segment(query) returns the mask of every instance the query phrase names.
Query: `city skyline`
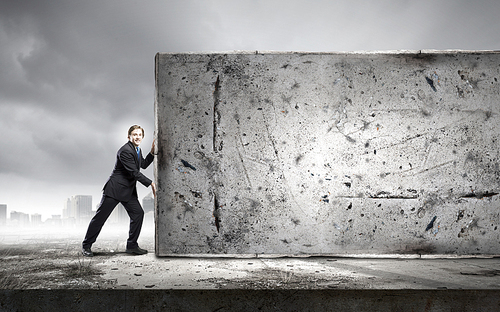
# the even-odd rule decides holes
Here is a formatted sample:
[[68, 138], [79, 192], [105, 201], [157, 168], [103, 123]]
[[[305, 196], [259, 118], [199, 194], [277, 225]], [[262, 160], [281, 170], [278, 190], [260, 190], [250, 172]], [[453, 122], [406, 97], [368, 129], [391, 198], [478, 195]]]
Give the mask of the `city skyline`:
[[[9, 209], [8, 203], [4, 203], [0, 204], [0, 226], [9, 225], [16, 219], [19, 225], [26, 226], [36, 226], [48, 222], [54, 222], [54, 220], [61, 220], [61, 225], [87, 225], [97, 210], [99, 204], [93, 205], [93, 199], [92, 195], [72, 195], [63, 202], [61, 210], [61, 214], [54, 214], [44, 215], [38, 212], [32, 213], [28, 213], [19, 210]], [[109, 217], [111, 224], [124, 222], [130, 220], [123, 206], [120, 202]], [[154, 212], [154, 198], [151, 191], [142, 198], [141, 204], [145, 213]]]

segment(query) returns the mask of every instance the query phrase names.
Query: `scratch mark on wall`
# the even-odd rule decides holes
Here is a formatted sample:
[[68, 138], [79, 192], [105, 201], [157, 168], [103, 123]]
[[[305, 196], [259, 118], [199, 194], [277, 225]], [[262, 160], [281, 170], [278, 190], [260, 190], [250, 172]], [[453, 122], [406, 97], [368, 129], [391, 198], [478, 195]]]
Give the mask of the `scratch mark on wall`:
[[[283, 165], [283, 161], [281, 161], [276, 145], [275, 141], [270, 131], [268, 122], [265, 114], [263, 113], [262, 112], [262, 116], [269, 141], [270, 141], [274, 151], [274, 153], [279, 164]], [[302, 208], [302, 207], [297, 201], [294, 195], [286, 177], [283, 169], [281, 166], [280, 171], [282, 174], [282, 180], [287, 189], [290, 196], [295, 205], [302, 213], [306, 214], [306, 213]], [[273, 105], [271, 101], [271, 103], [272, 104], [274, 109], [274, 103]]]
[[253, 163], [270, 168], [272, 168], [272, 165], [262, 160], [256, 159], [247, 155], [242, 155], [242, 157], [249, 161], [251, 161]]
[[215, 224], [217, 232], [220, 232], [220, 221], [221, 223], [220, 214], [220, 208], [217, 196], [218, 195], [214, 194], [214, 206], [213, 215], [215, 219]]
[[426, 148], [425, 153], [425, 157], [422, 163], [421, 168], [427, 168], [427, 164], [432, 147], [433, 147], [432, 140], [429, 142], [431, 142]]
[[220, 101], [220, 80], [218, 75], [215, 84], [215, 89], [213, 93], [214, 100], [213, 109], [213, 151], [216, 152], [218, 151], [217, 144], [218, 128], [220, 121], [221, 117], [220, 112], [218, 108]]
[[[241, 153], [238, 147], [236, 145], [236, 148], [238, 155], [240, 161], [246, 177], [247, 181], [249, 187], [252, 188], [252, 184], [248, 174], [248, 170], [247, 169]], [[242, 143], [241, 138], [240, 136], [236, 136], [239, 138], [239, 143], [240, 141], [241, 146], [243, 146], [243, 141]]]
[[487, 192], [474, 192], [463, 195], [461, 198], [471, 198], [482, 199], [486, 197], [491, 197], [495, 196], [499, 194], [498, 192], [491, 192], [485, 191]]
[[374, 199], [405, 199], [403, 200], [412, 199], [418, 199], [418, 195], [412, 195], [408, 196], [400, 195], [392, 195], [389, 193], [383, 191], [371, 196], [370, 194], [369, 198]]
[[392, 173], [396, 175], [401, 175], [405, 173], [412, 172], [411, 175], [417, 175], [429, 172], [430, 171], [435, 170], [440, 168], [454, 163], [455, 161], [456, 160], [452, 160], [445, 162], [431, 167], [429, 168], [425, 168], [418, 171], [415, 170], [418, 168], [413, 168], [397, 172]]
[[[394, 137], [389, 135], [385, 136], [377, 136], [372, 138], [366, 141], [370, 143], [373, 139], [379, 139], [384, 137], [393, 138], [396, 142], [388, 144], [383, 146], [380, 146], [376, 149], [381, 150], [388, 149], [397, 146], [402, 145], [416, 139], [424, 138], [430, 135], [434, 135], [437, 133], [441, 133], [446, 130], [450, 128], [455, 127], [460, 124], [467, 120], [471, 122], [477, 122], [483, 120], [489, 116], [491, 117], [491, 112], [488, 112], [481, 109], [474, 110], [462, 110], [458, 113], [463, 116], [457, 119], [451, 119], [451, 121], [443, 126], [434, 129], [430, 131], [424, 132], [419, 133], [415, 135], [409, 136], [400, 140], [396, 140]], [[393, 112], [402, 112], [413, 111], [411, 110], [373, 110], [379, 112], [384, 112], [388, 113]]]
[[434, 170], [454, 163], [454, 160], [451, 160], [444, 163], [439, 164], [429, 168], [426, 168], [416, 173], [418, 174]]
[[271, 134], [267, 120], [263, 112], [262, 115], [264, 121], [264, 125], [266, 130], [267, 136], [271, 144], [275, 155], [277, 160], [280, 162], [281, 162], [276, 145], [275, 140]]

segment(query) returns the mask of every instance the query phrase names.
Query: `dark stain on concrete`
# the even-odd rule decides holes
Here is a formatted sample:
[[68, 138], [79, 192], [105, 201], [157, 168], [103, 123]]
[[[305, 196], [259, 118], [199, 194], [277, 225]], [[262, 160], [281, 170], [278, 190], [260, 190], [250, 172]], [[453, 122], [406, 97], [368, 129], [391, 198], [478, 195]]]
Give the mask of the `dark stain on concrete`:
[[301, 154], [302, 155], [298, 155], [295, 159], [295, 164], [298, 165], [299, 165], [300, 161], [303, 159], [303, 155]]
[[427, 226], [425, 230], [426, 231], [431, 230], [429, 229], [433, 228], [434, 224], [435, 220], [436, 222], [437, 216], [434, 216], [430, 222]]
[[490, 192], [486, 191], [485, 193], [480, 192], [478, 193], [472, 192], [462, 196], [462, 198], [472, 198], [481, 199], [489, 197], [492, 197], [497, 195], [500, 193], [494, 192]]
[[189, 168], [195, 171], [196, 171], [196, 168], [186, 161], [182, 159], [181, 158], [181, 162], [184, 167]]
[[219, 234], [220, 231], [220, 224], [221, 220], [220, 211], [220, 205], [218, 201], [218, 199], [216, 195], [214, 195], [214, 205], [213, 216], [215, 219], [215, 223], [216, 229]]
[[436, 251], [436, 247], [430, 244], [422, 243], [418, 244], [406, 245], [404, 250], [399, 250], [398, 253], [405, 254], [420, 254], [418, 255], [427, 254], [432, 254]]
[[200, 199], [202, 198], [202, 194], [201, 192], [190, 190], [192, 191], [190, 191], [195, 198], [200, 198]]
[[427, 82], [430, 86], [433, 91], [436, 92], [437, 92], [436, 87], [435, 89], [434, 83], [432, 79], [428, 77], [425, 77], [425, 78]]

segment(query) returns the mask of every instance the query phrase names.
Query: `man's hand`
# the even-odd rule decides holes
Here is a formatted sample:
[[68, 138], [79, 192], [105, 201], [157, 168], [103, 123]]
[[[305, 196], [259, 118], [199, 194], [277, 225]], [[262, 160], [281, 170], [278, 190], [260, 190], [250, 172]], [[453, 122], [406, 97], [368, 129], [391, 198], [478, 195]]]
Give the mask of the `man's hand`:
[[155, 139], [153, 139], [152, 145], [150, 153], [153, 155], [156, 155], [154, 154], [155, 146]]
[[154, 198], [155, 196], [156, 198], [156, 186], [154, 182], [152, 182], [151, 185], [152, 190]]

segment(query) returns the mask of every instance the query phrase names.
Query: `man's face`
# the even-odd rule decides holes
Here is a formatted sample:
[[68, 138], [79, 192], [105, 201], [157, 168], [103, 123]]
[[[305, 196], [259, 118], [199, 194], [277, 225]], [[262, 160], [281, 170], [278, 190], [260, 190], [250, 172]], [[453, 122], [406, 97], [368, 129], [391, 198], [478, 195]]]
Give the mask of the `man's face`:
[[140, 144], [143, 138], [142, 130], [140, 129], [134, 129], [129, 136], [129, 141], [133, 143], [135, 147], [138, 147]]

